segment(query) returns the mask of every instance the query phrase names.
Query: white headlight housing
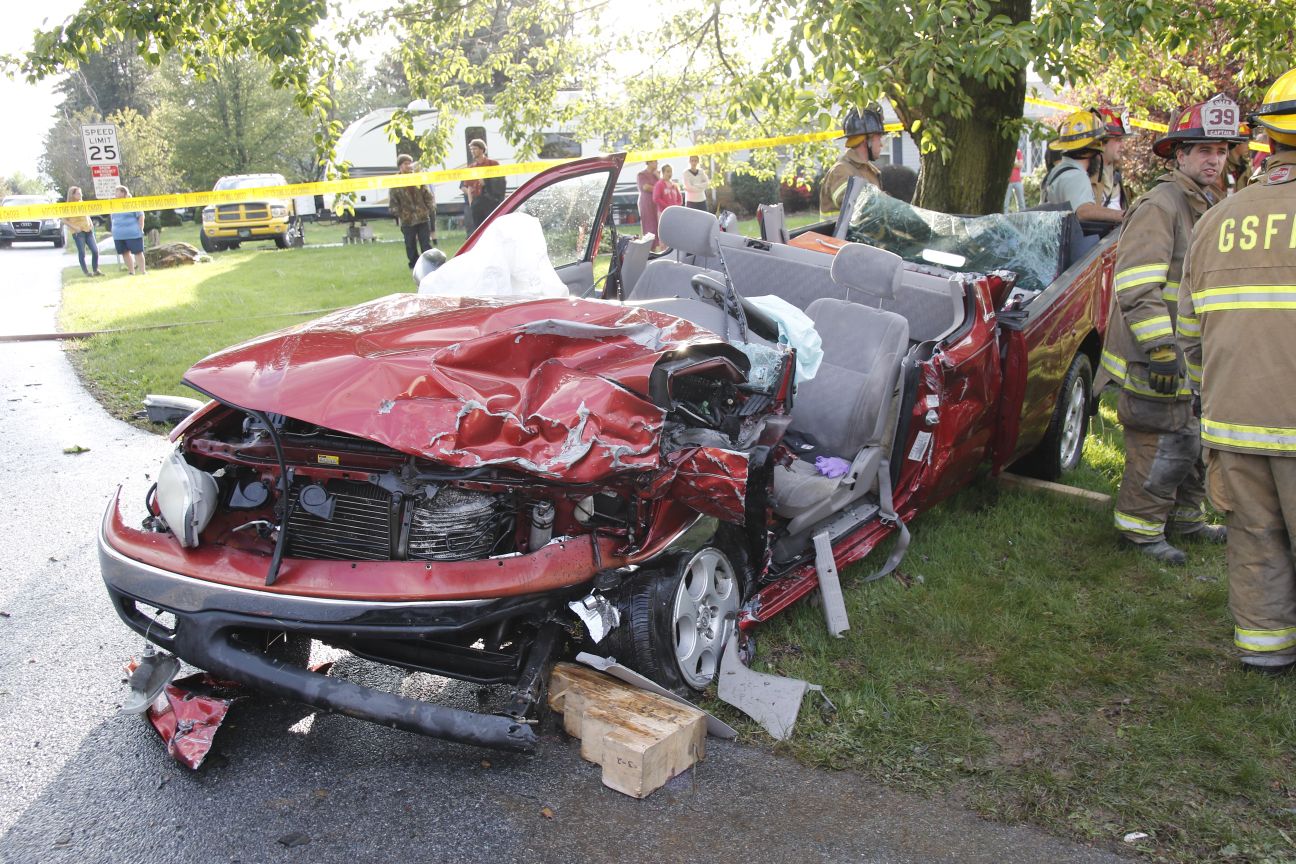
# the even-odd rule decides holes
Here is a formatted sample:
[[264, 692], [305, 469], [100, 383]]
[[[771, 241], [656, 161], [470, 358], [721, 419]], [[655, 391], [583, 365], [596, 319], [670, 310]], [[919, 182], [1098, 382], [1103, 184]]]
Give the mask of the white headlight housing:
[[282, 218], [286, 216], [288, 211], [286, 206], [280, 205], [272, 205], [270, 209], [272, 218]]
[[201, 533], [211, 520], [217, 506], [219, 493], [215, 477], [188, 464], [178, 449], [165, 458], [158, 476], [156, 500], [162, 519], [174, 534], [183, 547], [197, 547]]

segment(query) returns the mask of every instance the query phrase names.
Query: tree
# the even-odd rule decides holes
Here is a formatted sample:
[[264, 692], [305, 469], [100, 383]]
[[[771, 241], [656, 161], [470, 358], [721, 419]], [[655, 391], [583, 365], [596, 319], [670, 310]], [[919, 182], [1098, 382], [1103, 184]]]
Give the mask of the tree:
[[132, 38], [106, 42], [100, 50], [91, 53], [71, 71], [54, 89], [65, 97], [59, 107], [65, 112], [76, 112], [88, 109], [98, 112], [102, 116], [126, 109], [145, 115], [151, 112], [154, 102], [152, 84], [153, 70], [138, 53], [138, 46]]
[[0, 197], [7, 196], [12, 194], [31, 195], [46, 193], [48, 188], [44, 181], [37, 177], [31, 177], [20, 172], [16, 172], [8, 177], [0, 176]]
[[202, 77], [178, 63], [165, 63], [161, 74], [160, 99], [155, 115], [172, 147], [172, 164], [192, 188], [210, 188], [219, 177], [232, 174], [280, 172], [297, 181], [317, 176], [315, 150], [308, 123], [298, 109], [291, 94], [270, 85], [271, 66], [248, 52], [215, 58]]

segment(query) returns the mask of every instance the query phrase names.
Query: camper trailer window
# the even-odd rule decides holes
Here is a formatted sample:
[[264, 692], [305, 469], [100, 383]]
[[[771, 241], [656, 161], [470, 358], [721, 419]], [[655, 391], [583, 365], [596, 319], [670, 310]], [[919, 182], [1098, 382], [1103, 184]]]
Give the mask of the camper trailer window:
[[544, 142], [540, 148], [539, 155], [540, 159], [571, 159], [580, 158], [582, 154], [581, 144], [568, 133], [554, 132], [543, 133]]

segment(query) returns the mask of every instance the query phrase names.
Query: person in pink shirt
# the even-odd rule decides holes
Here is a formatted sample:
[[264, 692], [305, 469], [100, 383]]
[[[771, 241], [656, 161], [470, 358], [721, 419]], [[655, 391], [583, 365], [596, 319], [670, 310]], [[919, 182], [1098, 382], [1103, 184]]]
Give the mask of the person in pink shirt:
[[667, 163], [661, 167], [661, 179], [654, 185], [653, 196], [658, 216], [669, 206], [682, 205], [683, 201], [682, 193], [672, 178], [672, 167]]

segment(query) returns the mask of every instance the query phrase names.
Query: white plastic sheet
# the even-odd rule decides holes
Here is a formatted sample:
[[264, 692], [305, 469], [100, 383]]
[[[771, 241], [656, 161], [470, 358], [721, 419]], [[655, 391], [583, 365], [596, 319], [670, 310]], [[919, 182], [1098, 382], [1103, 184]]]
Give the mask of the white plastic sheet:
[[490, 224], [469, 251], [456, 256], [422, 279], [417, 294], [447, 296], [531, 296], [558, 298], [569, 296], [569, 291], [550, 263], [541, 223], [528, 213], [516, 212], [500, 216]]
[[814, 379], [824, 355], [822, 340], [815, 327], [812, 319], [797, 307], [775, 295], [761, 295], [743, 298], [747, 302], [778, 323], [779, 333], [779, 342], [796, 349], [796, 381], [800, 382]]

